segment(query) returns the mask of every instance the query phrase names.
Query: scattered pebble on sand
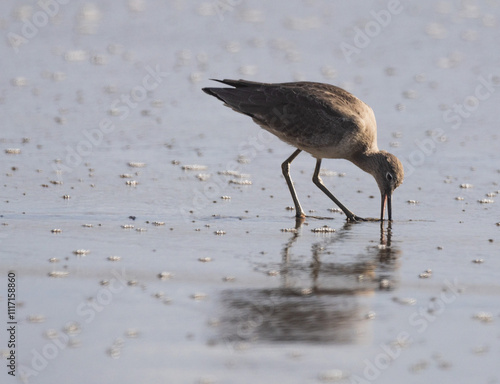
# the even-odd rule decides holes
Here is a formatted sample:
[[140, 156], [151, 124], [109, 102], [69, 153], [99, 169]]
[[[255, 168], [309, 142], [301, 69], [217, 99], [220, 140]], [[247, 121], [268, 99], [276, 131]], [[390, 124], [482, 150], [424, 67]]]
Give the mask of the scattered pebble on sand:
[[8, 154], [19, 154], [21, 153], [21, 149], [17, 148], [7, 148], [6, 150], [5, 148], [5, 153]]
[[157, 275], [160, 280], [167, 280], [173, 277], [172, 273], [164, 271], [162, 271]]
[[54, 339], [59, 337], [59, 332], [58, 332], [54, 329], [49, 329], [45, 331], [44, 336], [49, 339]]
[[372, 320], [376, 318], [376, 313], [373, 311], [368, 311], [370, 312], [366, 313], [365, 318], [369, 320]]
[[422, 273], [419, 274], [419, 278], [428, 278], [432, 277], [432, 270], [428, 269], [426, 270]]
[[479, 203], [484, 204], [489, 204], [494, 203], [494, 200], [490, 199], [482, 199], [478, 200]]
[[142, 168], [146, 166], [146, 163], [142, 162], [129, 162], [128, 165], [129, 166], [133, 168]]
[[387, 279], [381, 279], [379, 283], [379, 288], [381, 289], [388, 290], [392, 288], [392, 283]]
[[330, 369], [332, 370], [325, 371], [319, 374], [318, 376], [318, 380], [322, 382], [332, 382], [343, 381], [349, 377], [349, 374], [339, 369]]
[[332, 233], [336, 231], [334, 228], [331, 228], [326, 225], [325, 226], [317, 228], [311, 229], [311, 232], [318, 233]]
[[342, 210], [339, 208], [328, 208], [328, 211], [334, 213], [342, 213]]
[[244, 179], [243, 180], [237, 179], [233, 179], [229, 180], [230, 185], [231, 184], [240, 185], [252, 185], [252, 181]]
[[69, 274], [69, 272], [65, 271], [53, 271], [48, 273], [49, 277], [60, 278], [67, 277]]
[[473, 319], [477, 320], [484, 323], [489, 323], [493, 321], [493, 316], [492, 314], [487, 312], [482, 311], [473, 315]]
[[77, 334], [81, 332], [81, 328], [79, 324], [75, 322], [70, 322], [66, 324], [63, 329], [64, 333], [71, 335]]
[[208, 297], [205, 293], [197, 292], [199, 293], [195, 293], [191, 295], [191, 298], [195, 300], [203, 300], [207, 298]]
[[136, 338], [140, 336], [140, 334], [138, 330], [134, 328], [128, 328], [130, 329], [126, 329], [124, 333], [124, 336], [128, 338]]
[[90, 250], [82, 249], [78, 249], [72, 252], [76, 255], [78, 255], [83, 256], [89, 254], [90, 252]]
[[415, 305], [416, 303], [416, 299], [412, 298], [402, 298], [394, 297], [393, 300], [395, 302], [402, 305]]
[[36, 315], [28, 315], [27, 320], [30, 323], [40, 323], [45, 322], [45, 316], [43, 315], [38, 314]]
[[208, 181], [206, 180], [210, 179], [211, 175], [209, 174], [205, 174], [207, 173], [203, 174], [201, 173], [196, 175], [196, 178], [201, 181]]
[[208, 168], [207, 166], [203, 165], [195, 164], [191, 164], [193, 165], [184, 165], [181, 167], [183, 170], [187, 170], [200, 171], [207, 170]]

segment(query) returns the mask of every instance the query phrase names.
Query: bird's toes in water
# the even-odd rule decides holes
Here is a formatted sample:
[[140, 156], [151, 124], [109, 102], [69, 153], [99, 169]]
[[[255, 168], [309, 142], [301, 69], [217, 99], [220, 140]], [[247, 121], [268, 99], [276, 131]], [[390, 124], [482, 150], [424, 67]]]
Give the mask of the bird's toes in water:
[[367, 219], [354, 215], [350, 216], [348, 216], [347, 219], [348, 222], [358, 222], [367, 221]]

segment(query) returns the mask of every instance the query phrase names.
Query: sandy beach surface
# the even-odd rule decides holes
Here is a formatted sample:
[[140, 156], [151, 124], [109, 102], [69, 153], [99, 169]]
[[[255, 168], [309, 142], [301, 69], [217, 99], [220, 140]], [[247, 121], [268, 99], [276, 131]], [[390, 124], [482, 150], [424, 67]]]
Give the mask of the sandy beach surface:
[[[239, 0], [175, 1], [146, 0], [75, 2], [59, 0], [33, 2], [8, 0], [0, 3], [0, 54], [3, 60], [0, 81], [0, 342], [1, 383], [183, 383], [204, 384], [271, 383], [499, 383], [500, 329], [500, 150], [498, 109], [500, 104], [500, 3], [496, 1], [260, 1]], [[347, 223], [331, 201], [311, 182], [315, 159], [302, 153], [291, 166], [292, 177], [308, 219], [296, 225], [292, 202], [279, 165], [295, 150], [200, 90], [214, 84], [210, 78], [241, 78], [262, 82], [315, 81], [340, 85], [374, 108], [378, 125], [378, 145], [402, 159], [407, 177], [393, 195], [393, 222]], [[358, 216], [379, 216], [379, 191], [373, 178], [345, 160], [324, 160], [322, 178], [333, 194]]]

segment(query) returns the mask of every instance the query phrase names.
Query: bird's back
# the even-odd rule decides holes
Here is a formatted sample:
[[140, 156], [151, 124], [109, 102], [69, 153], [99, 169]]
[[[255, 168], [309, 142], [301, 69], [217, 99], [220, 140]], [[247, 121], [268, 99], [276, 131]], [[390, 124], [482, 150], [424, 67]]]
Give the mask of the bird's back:
[[282, 140], [319, 158], [347, 158], [357, 151], [364, 152], [377, 149], [376, 140], [376, 123], [372, 109], [363, 102], [348, 92], [333, 85], [309, 82], [278, 83], [274, 84], [253, 82], [242, 80], [222, 80], [221, 82], [235, 88], [203, 88], [205, 92], [218, 98], [235, 111], [248, 115], [259, 125], [277, 136]]

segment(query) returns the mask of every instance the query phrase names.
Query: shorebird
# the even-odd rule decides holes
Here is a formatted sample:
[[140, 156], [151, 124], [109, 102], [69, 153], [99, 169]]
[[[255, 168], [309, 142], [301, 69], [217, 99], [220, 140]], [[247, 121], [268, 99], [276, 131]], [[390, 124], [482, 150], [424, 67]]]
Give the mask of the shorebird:
[[312, 82], [266, 83], [254, 82], [243, 80], [214, 80], [234, 88], [202, 88], [204, 92], [217, 98], [235, 111], [250, 116], [254, 122], [283, 141], [298, 149], [282, 163], [282, 171], [294, 202], [297, 219], [306, 216], [298, 199], [290, 174], [290, 163], [303, 151], [307, 152], [317, 159], [312, 181], [346, 214], [348, 221], [361, 221], [366, 220], [349, 211], [326, 187], [319, 176], [322, 159], [346, 159], [374, 177], [381, 193], [381, 206], [380, 221], [384, 221], [384, 212], [387, 203], [388, 219], [392, 221], [392, 193], [403, 181], [404, 175], [403, 166], [397, 157], [383, 150], [378, 150], [376, 121], [373, 111], [368, 105], [343, 89], [332, 85]]

